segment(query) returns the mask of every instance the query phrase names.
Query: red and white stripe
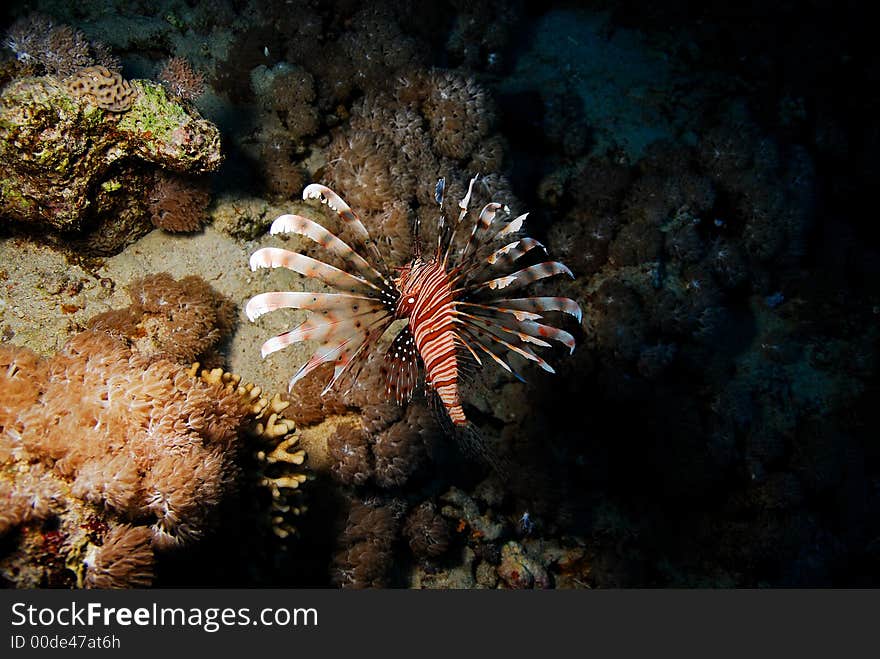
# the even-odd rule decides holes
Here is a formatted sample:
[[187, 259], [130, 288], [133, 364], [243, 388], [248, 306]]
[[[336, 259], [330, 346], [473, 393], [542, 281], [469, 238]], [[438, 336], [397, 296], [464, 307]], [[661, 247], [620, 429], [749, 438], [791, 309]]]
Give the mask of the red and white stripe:
[[436, 260], [426, 262], [416, 261], [408, 271], [399, 279], [400, 297], [398, 303], [398, 317], [409, 317], [409, 326], [425, 368], [425, 383], [436, 391], [452, 422], [457, 425], [466, 425], [467, 421], [462, 408], [458, 385], [457, 345], [459, 341], [454, 324], [455, 309], [450, 278], [442, 264]]

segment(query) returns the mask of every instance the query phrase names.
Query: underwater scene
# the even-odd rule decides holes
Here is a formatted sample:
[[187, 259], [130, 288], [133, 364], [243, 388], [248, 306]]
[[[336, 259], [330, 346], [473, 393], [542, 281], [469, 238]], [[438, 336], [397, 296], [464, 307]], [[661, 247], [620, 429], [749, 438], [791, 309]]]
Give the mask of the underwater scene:
[[9, 588], [200, 588], [215, 587], [497, 589], [880, 587], [880, 380], [880, 228], [872, 202], [880, 171], [880, 62], [860, 4], [818, 0], [774, 3], [589, 1], [243, 0], [38, 0], [3, 4], [0, 23], [0, 584]]

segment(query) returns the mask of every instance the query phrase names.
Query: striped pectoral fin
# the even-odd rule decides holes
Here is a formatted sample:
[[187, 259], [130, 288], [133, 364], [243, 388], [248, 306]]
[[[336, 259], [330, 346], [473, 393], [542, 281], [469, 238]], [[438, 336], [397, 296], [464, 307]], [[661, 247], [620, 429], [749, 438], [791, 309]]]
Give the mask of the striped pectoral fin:
[[559, 262], [544, 262], [524, 268], [506, 276], [496, 278], [470, 287], [473, 291], [484, 289], [496, 290], [505, 289], [512, 290], [526, 286], [541, 279], [561, 274], [565, 274], [573, 278], [572, 272], [563, 264]]
[[377, 264], [384, 264], [384, 260], [374, 241], [358, 216], [342, 198], [331, 189], [321, 184], [309, 184], [303, 191], [303, 199], [317, 199], [336, 212], [339, 217], [352, 232], [359, 246], [365, 247], [369, 252], [369, 256], [374, 259]]
[[552, 326], [531, 321], [520, 321], [517, 326], [519, 330], [534, 337], [539, 337], [554, 340], [566, 346], [571, 354], [574, 350], [576, 346], [576, 341], [573, 335], [561, 329]]
[[392, 321], [391, 319], [383, 319], [373, 325], [366, 334], [354, 340], [337, 356], [333, 376], [323, 390], [322, 395], [326, 394], [333, 387], [347, 374], [351, 375], [350, 379], [353, 384], [366, 360], [370, 348], [385, 331]]
[[309, 238], [326, 249], [331, 253], [343, 260], [347, 267], [357, 271], [366, 279], [382, 287], [386, 279], [367, 261], [353, 250], [350, 246], [320, 224], [302, 216], [293, 214], [284, 214], [273, 220], [269, 234], [292, 233], [304, 236]]
[[411, 399], [419, 380], [419, 354], [413, 337], [408, 327], [404, 327], [397, 335], [385, 354], [384, 359], [386, 370], [386, 378], [387, 392], [395, 398], [400, 405], [405, 404]]
[[346, 314], [340, 318], [312, 315], [297, 327], [267, 340], [262, 347], [262, 356], [265, 357], [292, 344], [308, 340], [313, 340], [325, 343], [335, 343], [363, 333], [376, 321], [386, 318], [391, 315], [385, 310], [381, 308], [353, 316]]
[[284, 308], [308, 310], [320, 313], [327, 312], [343, 313], [347, 312], [352, 314], [368, 310], [377, 310], [383, 307], [383, 303], [370, 297], [345, 294], [279, 291], [258, 294], [249, 300], [245, 307], [245, 313], [252, 322], [265, 314], [275, 310]]
[[504, 347], [494, 343], [484, 341], [475, 333], [466, 328], [462, 328], [459, 332], [462, 342], [468, 346], [468, 350], [474, 353], [474, 349], [481, 351], [487, 355], [504, 370], [510, 373], [522, 383], [526, 380], [507, 363], [506, 359], [508, 351]]
[[303, 191], [302, 196], [304, 200], [311, 199], [317, 199], [336, 212], [340, 217], [351, 229], [359, 241], [366, 242], [370, 240], [369, 234], [360, 219], [350, 207], [339, 195], [329, 188], [320, 184], [315, 183], [307, 186]]
[[250, 269], [283, 267], [307, 277], [318, 279], [328, 285], [339, 289], [360, 292], [368, 295], [372, 295], [379, 290], [377, 286], [359, 277], [302, 254], [279, 248], [268, 247], [257, 250], [250, 256]]
[[[475, 309], [475, 315], [485, 322], [492, 324], [518, 335], [521, 340], [543, 346], [549, 346], [543, 339], [554, 340], [568, 347], [571, 354], [574, 350], [577, 341], [570, 333], [552, 326], [536, 322], [532, 319], [519, 318], [515, 315], [529, 312], [511, 311], [511, 315], [501, 315], [482, 309]], [[470, 314], [465, 317], [475, 317]]]
[[472, 230], [461, 256], [462, 261], [469, 252], [480, 244], [480, 240], [489, 229], [494, 221], [498, 211], [503, 208], [502, 204], [491, 202], [484, 206]]
[[493, 240], [496, 239], [511, 235], [521, 230], [529, 213], [525, 213], [510, 221], [508, 224], [499, 229], [499, 231], [493, 236]]
[[305, 364], [303, 364], [290, 380], [288, 390], [292, 390], [296, 383], [323, 364], [335, 362], [340, 355], [346, 348], [347, 342], [338, 344], [323, 346], [316, 351]]
[[489, 318], [503, 318], [506, 316], [512, 316], [517, 320], [539, 320], [543, 317], [538, 313], [521, 310], [516, 308], [488, 303], [484, 304], [480, 303], [458, 301], [455, 303], [457, 308], [468, 308], [474, 310], [474, 312]]
[[470, 179], [466, 195], [459, 201], [458, 206], [460, 210], [459, 225], [467, 214], [474, 185], [479, 177], [479, 173]]
[[517, 321], [504, 321], [497, 319], [484, 318], [477, 315], [458, 312], [458, 315], [475, 326], [485, 330], [493, 329], [508, 334], [524, 343], [531, 343], [543, 347], [550, 347], [550, 344], [539, 337], [533, 336], [532, 332], [526, 332], [520, 328], [521, 323]]
[[512, 265], [514, 262], [533, 249], [542, 248], [546, 254], [546, 249], [543, 244], [533, 238], [525, 237], [521, 239], [510, 243], [490, 254], [487, 258], [488, 263], [497, 267], [504, 267]]
[[579, 322], [582, 320], [582, 312], [580, 307], [573, 299], [562, 297], [535, 297], [493, 300], [492, 304], [500, 308], [513, 309], [527, 312], [538, 313], [553, 311], [557, 311], [571, 315]]
[[541, 368], [550, 373], [555, 373], [554, 369], [543, 359], [535, 354], [525, 343], [530, 342], [545, 346], [550, 345], [531, 336], [529, 342], [515, 333], [505, 333], [505, 329], [491, 323], [466, 318], [458, 317], [457, 322], [462, 323], [477, 340], [479, 344], [487, 347], [498, 344], [530, 361], [537, 363]]
[[324, 392], [328, 390], [349, 366], [354, 362], [356, 357], [362, 353], [362, 348], [369, 343], [370, 338], [377, 333], [381, 334], [391, 321], [388, 315], [380, 317], [362, 330], [348, 335], [333, 342], [326, 342], [317, 349], [310, 358], [292, 377], [289, 384], [289, 390], [300, 380], [323, 364], [328, 363], [335, 363], [334, 376]]

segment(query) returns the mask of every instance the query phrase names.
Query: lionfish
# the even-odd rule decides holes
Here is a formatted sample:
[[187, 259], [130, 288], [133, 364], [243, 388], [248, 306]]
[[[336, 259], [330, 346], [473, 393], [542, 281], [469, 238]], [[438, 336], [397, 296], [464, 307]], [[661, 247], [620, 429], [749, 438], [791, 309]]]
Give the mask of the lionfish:
[[260, 248], [250, 256], [250, 269], [283, 267], [317, 280], [341, 292], [333, 293], [279, 291], [258, 294], [247, 302], [246, 313], [251, 322], [268, 312], [283, 308], [300, 309], [312, 312], [302, 324], [266, 341], [261, 348], [264, 357], [294, 343], [313, 339], [321, 345], [291, 379], [290, 387], [324, 363], [334, 363], [334, 373], [321, 395], [330, 390], [347, 373], [353, 382], [378, 342], [395, 320], [407, 320], [383, 355], [387, 393], [403, 405], [409, 401], [423, 378], [429, 393], [434, 393], [455, 430], [471, 426], [462, 407], [461, 386], [466, 363], [482, 367], [482, 358], [488, 358], [521, 380], [508, 361], [512, 352], [552, 373], [553, 369], [532, 347], [549, 348], [551, 339], [574, 351], [575, 339], [569, 332], [541, 322], [544, 312], [563, 312], [581, 321], [581, 309], [575, 301], [564, 297], [510, 297], [506, 294], [538, 280], [560, 274], [573, 275], [565, 265], [551, 260], [514, 270], [516, 262], [535, 249], [546, 251], [540, 241], [519, 236], [527, 213], [505, 222], [509, 208], [493, 201], [482, 208], [465, 243], [464, 234], [456, 244], [456, 233], [464, 223], [477, 175], [458, 205], [458, 221], [450, 226], [443, 217], [444, 178], [439, 180], [434, 193], [441, 210], [436, 250], [427, 258], [422, 256], [418, 225], [416, 221], [413, 259], [403, 267], [389, 269], [375, 242], [357, 215], [340, 196], [324, 185], [310, 184], [303, 190], [303, 200], [317, 199], [334, 210], [353, 238], [351, 246], [322, 226], [300, 215], [284, 214], [273, 221], [270, 234], [295, 233], [313, 240], [345, 265], [342, 269], [299, 253], [273, 247]]

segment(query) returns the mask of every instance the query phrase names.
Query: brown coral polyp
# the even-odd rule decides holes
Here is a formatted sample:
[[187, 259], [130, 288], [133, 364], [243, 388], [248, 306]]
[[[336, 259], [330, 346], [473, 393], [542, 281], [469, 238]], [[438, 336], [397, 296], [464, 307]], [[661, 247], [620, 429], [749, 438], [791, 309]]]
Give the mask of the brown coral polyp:
[[208, 217], [207, 209], [211, 199], [210, 191], [204, 184], [178, 176], [159, 173], [149, 194], [149, 210], [152, 223], [158, 228], [174, 233], [199, 231], [207, 221]]

